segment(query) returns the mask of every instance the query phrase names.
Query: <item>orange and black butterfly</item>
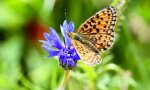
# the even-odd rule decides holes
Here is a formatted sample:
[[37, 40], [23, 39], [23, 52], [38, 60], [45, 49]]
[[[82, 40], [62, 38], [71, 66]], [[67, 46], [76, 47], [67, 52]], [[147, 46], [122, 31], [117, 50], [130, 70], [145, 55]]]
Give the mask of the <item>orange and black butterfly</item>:
[[87, 65], [92, 66], [101, 62], [100, 51], [103, 50], [108, 50], [109, 47], [111, 47], [115, 37], [114, 29], [116, 22], [117, 18], [117, 14], [116, 9], [112, 6], [109, 7], [104, 9], [100, 11], [91, 17], [82, 24], [79, 28], [77, 32], [78, 33], [72, 33], [68, 32], [68, 36], [72, 39], [72, 42], [76, 50], [80, 57]]

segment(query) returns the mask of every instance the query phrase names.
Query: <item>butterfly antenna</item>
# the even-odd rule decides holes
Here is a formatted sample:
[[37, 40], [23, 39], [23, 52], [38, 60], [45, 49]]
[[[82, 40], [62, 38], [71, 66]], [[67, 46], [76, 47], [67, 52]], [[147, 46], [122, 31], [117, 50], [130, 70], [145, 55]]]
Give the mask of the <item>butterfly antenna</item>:
[[65, 11], [65, 19], [67, 20], [66, 8]]

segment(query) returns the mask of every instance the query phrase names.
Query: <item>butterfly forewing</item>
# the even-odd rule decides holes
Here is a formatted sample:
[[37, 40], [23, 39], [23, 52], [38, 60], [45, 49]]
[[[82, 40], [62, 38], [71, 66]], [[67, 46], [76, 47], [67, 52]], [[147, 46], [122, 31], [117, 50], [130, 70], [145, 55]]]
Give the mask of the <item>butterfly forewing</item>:
[[110, 7], [104, 9], [100, 11], [93, 16], [87, 20], [79, 27], [78, 31], [79, 35], [80, 35], [86, 38], [86, 39], [91, 41], [99, 51], [104, 50], [106, 50], [111, 46], [114, 39], [114, 27], [116, 23], [117, 16], [116, 9], [115, 11], [114, 7], [110, 6]]

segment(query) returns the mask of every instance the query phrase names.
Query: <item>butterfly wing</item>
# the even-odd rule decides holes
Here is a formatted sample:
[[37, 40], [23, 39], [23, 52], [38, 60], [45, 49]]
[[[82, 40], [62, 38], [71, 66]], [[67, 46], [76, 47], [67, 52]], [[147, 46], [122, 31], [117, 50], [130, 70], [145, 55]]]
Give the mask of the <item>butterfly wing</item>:
[[99, 53], [97, 53], [93, 51], [84, 44], [81, 43], [81, 42], [74, 39], [72, 39], [72, 42], [77, 52], [80, 57], [84, 62], [86, 64], [90, 66], [92, 66], [96, 64], [99, 64], [101, 60], [100, 57]]
[[91, 41], [95, 46], [97, 49], [101, 51], [103, 48], [103, 50], [107, 50], [112, 44], [112, 43], [114, 40], [114, 28], [116, 23], [117, 15], [116, 11], [114, 7], [110, 6], [110, 7], [104, 9], [100, 11], [93, 16], [87, 20], [79, 27], [78, 31], [79, 35], [80, 35]]
[[112, 44], [114, 40], [114, 34], [112, 31], [111, 35], [105, 34], [101, 34], [87, 35], [82, 36], [86, 38], [84, 39], [86, 39], [92, 43], [99, 51], [103, 50], [107, 50]]

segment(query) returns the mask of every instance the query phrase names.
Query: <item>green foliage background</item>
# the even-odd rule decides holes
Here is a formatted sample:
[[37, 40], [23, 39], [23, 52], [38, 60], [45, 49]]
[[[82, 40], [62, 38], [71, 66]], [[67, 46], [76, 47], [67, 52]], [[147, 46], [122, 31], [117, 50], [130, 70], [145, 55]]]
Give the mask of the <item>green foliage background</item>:
[[[61, 36], [60, 31], [60, 23], [61, 25], [66, 18], [68, 22], [72, 20], [75, 24], [76, 29], [88, 18], [96, 12], [108, 6], [112, 3], [112, 0], [1, 0], [0, 3], [0, 90], [56, 90], [60, 85], [64, 75], [65, 71], [60, 67], [56, 58], [44, 58], [47, 56], [47, 52], [42, 49], [38, 40], [43, 39], [43, 32], [48, 32], [49, 26], [54, 28]], [[115, 42], [112, 48], [107, 52], [101, 53], [103, 61], [101, 65], [98, 65], [94, 67], [89, 67], [85, 65], [82, 61], [78, 62], [77, 68], [73, 69], [70, 74], [65, 90], [150, 90], [150, 14], [149, 10], [150, 10], [149, 0], [127, 0], [124, 9], [119, 11], [123, 13], [121, 15], [116, 30], [116, 37]]]

